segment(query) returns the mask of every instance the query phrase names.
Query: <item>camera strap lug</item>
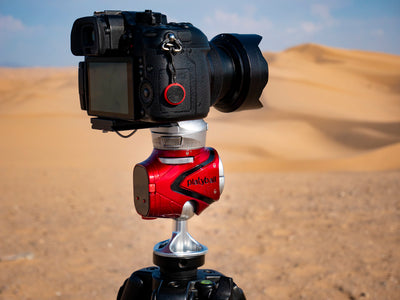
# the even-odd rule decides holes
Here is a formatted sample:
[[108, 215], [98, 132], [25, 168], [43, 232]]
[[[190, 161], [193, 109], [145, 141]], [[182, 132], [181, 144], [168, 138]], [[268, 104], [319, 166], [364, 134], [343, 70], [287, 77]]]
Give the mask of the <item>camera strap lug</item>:
[[162, 50], [176, 54], [176, 53], [180, 53], [183, 49], [182, 44], [180, 40], [176, 38], [175, 34], [171, 33], [167, 33], [161, 47], [162, 47]]

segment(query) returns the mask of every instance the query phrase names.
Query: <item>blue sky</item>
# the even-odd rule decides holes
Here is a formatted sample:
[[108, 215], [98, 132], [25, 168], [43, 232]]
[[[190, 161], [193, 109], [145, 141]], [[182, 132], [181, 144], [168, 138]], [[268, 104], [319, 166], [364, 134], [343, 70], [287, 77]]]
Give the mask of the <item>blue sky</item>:
[[94, 10], [115, 9], [137, 11], [148, 9], [166, 14], [169, 21], [190, 22], [204, 32], [210, 39], [217, 34], [225, 32], [248, 33], [256, 33], [264, 36], [260, 47], [266, 51], [280, 51], [297, 44], [311, 42], [335, 47], [392, 53], [400, 55], [400, 0], [328, 0], [324, 1], [310, 0], [223, 0], [219, 1], [203, 0], [192, 1], [160, 0], [115, 0], [111, 1], [95, 0], [0, 0], [0, 66], [75, 66], [81, 59], [70, 54], [70, 31], [74, 20], [80, 17], [92, 15]]

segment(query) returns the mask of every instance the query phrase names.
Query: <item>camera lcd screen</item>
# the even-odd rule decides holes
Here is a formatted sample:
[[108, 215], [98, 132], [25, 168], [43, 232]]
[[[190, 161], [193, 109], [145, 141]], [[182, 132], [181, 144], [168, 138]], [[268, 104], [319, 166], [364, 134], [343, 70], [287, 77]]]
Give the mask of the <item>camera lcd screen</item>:
[[133, 87], [132, 74], [132, 63], [125, 61], [90, 61], [87, 66], [88, 76], [89, 114], [93, 115], [116, 118], [133, 118], [133, 106], [132, 91]]

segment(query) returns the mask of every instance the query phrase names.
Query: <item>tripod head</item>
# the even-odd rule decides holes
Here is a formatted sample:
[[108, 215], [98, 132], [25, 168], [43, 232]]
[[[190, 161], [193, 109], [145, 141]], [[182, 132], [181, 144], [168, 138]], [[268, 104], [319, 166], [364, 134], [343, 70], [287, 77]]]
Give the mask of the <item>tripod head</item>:
[[199, 214], [212, 203], [218, 200], [224, 186], [224, 177], [222, 163], [215, 149], [205, 147], [207, 124], [202, 120], [193, 120], [174, 123], [151, 129], [154, 150], [150, 157], [145, 161], [136, 165], [134, 169], [134, 201], [137, 212], [145, 219], [158, 218], [173, 218], [175, 223], [171, 239], [158, 243], [154, 248], [154, 252], [162, 256], [172, 257], [193, 256], [204, 255], [208, 249], [193, 239], [187, 230], [187, 221], [195, 214]]
[[[188, 208], [192, 208], [194, 213], [199, 214], [211, 204], [219, 199], [224, 186], [223, 166], [215, 149], [205, 147], [207, 124], [202, 120], [193, 120], [174, 123], [151, 129], [154, 149], [150, 157], [145, 161], [135, 166], [134, 171], [134, 201], [137, 212], [144, 218], [187, 218]], [[184, 204], [188, 205], [183, 214]]]

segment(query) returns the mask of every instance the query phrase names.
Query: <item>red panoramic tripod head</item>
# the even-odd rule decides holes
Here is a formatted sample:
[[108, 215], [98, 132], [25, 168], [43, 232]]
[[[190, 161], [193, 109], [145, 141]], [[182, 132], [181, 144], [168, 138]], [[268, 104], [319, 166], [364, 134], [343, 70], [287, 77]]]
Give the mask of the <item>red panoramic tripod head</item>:
[[194, 213], [199, 214], [212, 203], [218, 200], [223, 189], [224, 182], [223, 168], [216, 149], [204, 147], [207, 124], [201, 120], [180, 122], [152, 129], [152, 133], [154, 149], [150, 157], [145, 161], [136, 165], [134, 169], [134, 201], [137, 212], [144, 218], [189, 218], [184, 210], [184, 206], [188, 201], [191, 205]]

